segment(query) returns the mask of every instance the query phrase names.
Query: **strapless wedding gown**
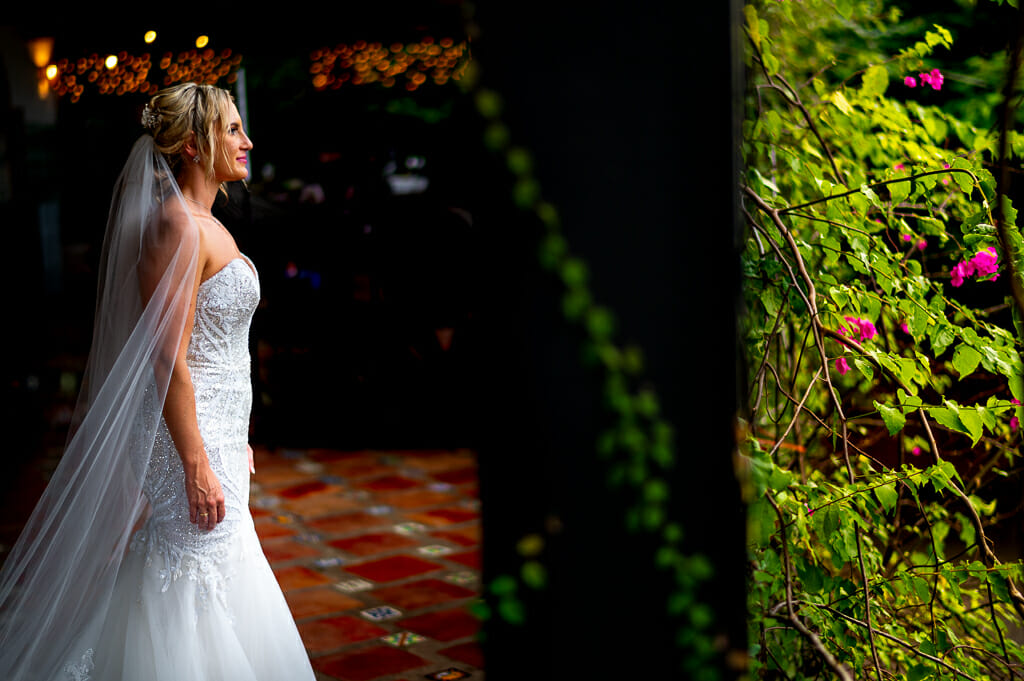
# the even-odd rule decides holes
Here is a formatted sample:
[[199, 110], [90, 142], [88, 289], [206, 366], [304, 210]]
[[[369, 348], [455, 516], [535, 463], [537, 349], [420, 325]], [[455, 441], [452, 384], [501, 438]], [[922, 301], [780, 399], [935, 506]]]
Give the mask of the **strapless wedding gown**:
[[187, 359], [195, 391], [198, 421], [210, 463], [225, 493], [226, 516], [212, 531], [201, 531], [190, 520], [182, 465], [165, 425], [161, 420], [144, 486], [152, 511], [144, 526], [135, 534], [123, 562], [100, 640], [83, 650], [80, 662], [65, 667], [67, 678], [78, 681], [313, 681], [314, 673], [286, 602], [262, 551], [249, 509], [248, 428], [252, 397], [248, 328], [260, 296], [256, 270], [247, 258], [237, 258], [200, 285]]

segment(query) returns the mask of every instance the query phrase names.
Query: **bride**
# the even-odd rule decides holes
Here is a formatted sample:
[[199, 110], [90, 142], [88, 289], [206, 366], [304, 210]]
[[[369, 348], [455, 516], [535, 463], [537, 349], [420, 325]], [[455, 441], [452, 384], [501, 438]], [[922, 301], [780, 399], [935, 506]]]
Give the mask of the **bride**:
[[313, 672], [286, 603], [260, 547], [248, 506], [252, 453], [246, 441], [251, 400], [248, 326], [260, 296], [256, 270], [210, 211], [220, 186], [247, 177], [247, 151], [252, 148], [229, 93], [216, 87], [186, 83], [156, 93], [142, 113], [146, 132], [136, 143], [116, 184], [103, 246], [92, 348], [72, 429], [60, 464], [0, 573], [0, 669], [9, 681], [156, 681], [313, 680]]

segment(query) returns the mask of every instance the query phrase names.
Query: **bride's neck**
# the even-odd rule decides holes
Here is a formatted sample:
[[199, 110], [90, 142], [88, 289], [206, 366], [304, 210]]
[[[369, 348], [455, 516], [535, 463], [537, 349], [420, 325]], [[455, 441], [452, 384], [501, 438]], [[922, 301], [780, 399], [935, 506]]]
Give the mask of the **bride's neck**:
[[213, 206], [218, 190], [218, 184], [207, 178], [203, 169], [198, 166], [189, 165], [182, 169], [177, 180], [182, 193], [185, 198], [196, 203], [209, 207]]

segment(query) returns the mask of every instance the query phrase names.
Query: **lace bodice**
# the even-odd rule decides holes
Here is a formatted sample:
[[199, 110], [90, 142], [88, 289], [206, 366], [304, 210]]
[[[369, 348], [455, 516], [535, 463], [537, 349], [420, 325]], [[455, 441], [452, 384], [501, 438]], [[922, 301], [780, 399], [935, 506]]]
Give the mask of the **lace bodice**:
[[247, 447], [249, 419], [252, 399], [249, 327], [260, 296], [258, 278], [250, 260], [237, 257], [200, 285], [187, 357], [195, 394], [198, 424], [210, 463], [225, 493], [226, 518], [211, 531], [203, 531], [190, 522], [182, 463], [162, 419], [159, 426], [144, 485], [153, 512], [145, 525], [133, 538], [132, 550], [146, 552], [148, 564], [158, 565], [166, 590], [172, 581], [183, 576], [199, 581], [201, 598], [222, 595], [225, 575], [215, 569], [239, 543], [233, 540], [239, 532], [253, 527], [248, 507], [249, 479]]

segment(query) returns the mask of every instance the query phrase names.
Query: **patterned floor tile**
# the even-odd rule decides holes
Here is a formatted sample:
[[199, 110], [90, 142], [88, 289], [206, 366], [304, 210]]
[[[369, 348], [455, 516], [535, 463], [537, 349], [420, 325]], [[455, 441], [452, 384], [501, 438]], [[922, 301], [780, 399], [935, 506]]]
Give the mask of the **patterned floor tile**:
[[409, 681], [428, 678], [447, 679], [482, 678], [483, 658], [475, 641], [480, 623], [464, 605], [480, 595], [480, 524], [474, 454], [468, 451], [420, 451], [258, 450], [251, 506], [265, 552], [274, 569], [320, 681]]

